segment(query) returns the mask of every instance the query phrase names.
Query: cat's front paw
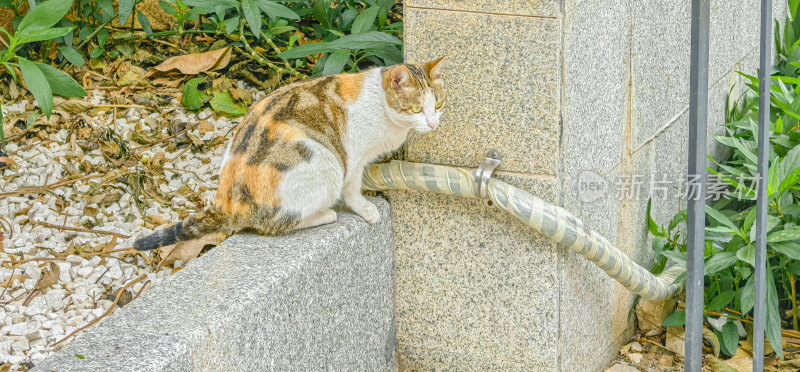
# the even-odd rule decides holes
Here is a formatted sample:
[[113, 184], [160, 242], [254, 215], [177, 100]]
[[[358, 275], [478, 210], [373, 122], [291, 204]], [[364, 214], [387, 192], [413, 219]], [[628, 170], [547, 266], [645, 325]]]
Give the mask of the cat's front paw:
[[360, 204], [357, 208], [353, 208], [353, 211], [356, 213], [369, 223], [374, 224], [380, 220], [380, 214], [376, 205], [371, 202], [365, 200], [364, 202]]

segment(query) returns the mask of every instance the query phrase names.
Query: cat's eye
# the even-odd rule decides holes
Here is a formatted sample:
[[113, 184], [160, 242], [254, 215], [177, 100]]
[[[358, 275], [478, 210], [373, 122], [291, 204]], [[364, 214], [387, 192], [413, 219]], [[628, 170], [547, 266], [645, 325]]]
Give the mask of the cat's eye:
[[416, 114], [416, 113], [420, 113], [422, 111], [422, 107], [420, 106], [412, 106], [411, 109], [412, 112]]
[[442, 107], [444, 103], [444, 99], [443, 99], [439, 101], [438, 101], [435, 106], [435, 107], [437, 110], [441, 108]]

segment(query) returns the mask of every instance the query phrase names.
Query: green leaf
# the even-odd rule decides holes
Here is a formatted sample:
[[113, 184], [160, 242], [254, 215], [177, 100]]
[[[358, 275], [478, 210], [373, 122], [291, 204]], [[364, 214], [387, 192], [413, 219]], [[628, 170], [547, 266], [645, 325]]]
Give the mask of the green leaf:
[[654, 236], [665, 237], [668, 235], [664, 232], [659, 231], [659, 227], [653, 219], [651, 215], [651, 209], [652, 199], [648, 199], [647, 209], [646, 212], [648, 221], [648, 225], [650, 233]]
[[678, 251], [665, 251], [661, 252], [662, 256], [667, 257], [668, 259], [677, 263], [685, 263], [686, 261], [686, 253]]
[[74, 0], [51, 0], [38, 4], [36, 8], [28, 12], [16, 28], [16, 37], [21, 38], [27, 35], [32, 34], [38, 31], [50, 28], [59, 22], [67, 13], [72, 6]]
[[361, 13], [355, 20], [351, 28], [351, 34], [358, 34], [363, 33], [369, 31], [372, 27], [378, 14], [380, 7], [370, 7]]
[[738, 328], [732, 321], [728, 321], [722, 328], [722, 333], [721, 346], [726, 350], [728, 355], [733, 355], [737, 349], [739, 338]]
[[704, 266], [704, 270], [705, 276], [713, 275], [720, 271], [724, 270], [734, 265], [738, 260], [736, 256], [736, 252], [718, 252], [713, 255], [707, 259]]
[[36, 67], [42, 72], [50, 86], [52, 93], [55, 94], [66, 97], [82, 97], [87, 95], [87, 93], [78, 83], [65, 73], [47, 64], [35, 63]]
[[224, 21], [226, 34], [228, 34], [229, 35], [237, 30], [239, 25], [240, 19], [238, 16], [234, 16]]
[[97, 37], [98, 43], [101, 47], [105, 45], [106, 41], [108, 40], [109, 34], [108, 29], [104, 28], [97, 33]]
[[767, 276], [766, 281], [766, 320], [765, 331], [770, 344], [779, 358], [784, 360], [784, 355], [782, 347], [781, 325], [780, 310], [778, 304], [778, 297], [776, 287], [770, 266], [768, 263], [766, 272]]
[[85, 357], [84, 355], [80, 354], [76, 354], [76, 357], [79, 359], [84, 359]]
[[730, 221], [727, 217], [712, 207], [707, 205], [706, 204], [705, 210], [707, 215], [724, 226], [729, 228], [734, 231], [738, 231], [737, 226]]
[[183, 0], [182, 2], [193, 7], [196, 7], [204, 9], [208, 11], [214, 11], [217, 7], [221, 7], [225, 10], [232, 8], [239, 8], [239, 2], [235, 0]]
[[268, 0], [257, 0], [257, 4], [261, 11], [271, 17], [280, 17], [288, 19], [300, 19], [299, 15], [289, 8], [279, 3]]
[[[766, 231], [768, 233], [777, 226], [781, 222], [780, 218], [771, 215], [767, 215], [766, 218], [767, 218]], [[757, 233], [756, 225], [752, 223], [749, 233], [750, 242], [755, 242], [756, 237]]]
[[788, 0], [789, 10], [790, 10], [791, 16], [794, 19], [796, 17], [796, 13], [799, 5], [800, 5], [800, 0]]
[[767, 235], [767, 242], [770, 243], [789, 241], [800, 241], [800, 228], [795, 228], [793, 229], [788, 229], [775, 231]]
[[721, 311], [724, 307], [728, 305], [734, 297], [735, 293], [734, 291], [725, 291], [714, 297], [710, 302], [706, 308], [711, 311], [717, 312]]
[[402, 41], [395, 36], [376, 31], [371, 31], [361, 34], [349, 35], [339, 39], [330, 42], [310, 43], [290, 49], [278, 55], [281, 58], [287, 59], [300, 58], [313, 54], [330, 52], [345, 49], [361, 50], [366, 49], [383, 47], [389, 45], [401, 45]]
[[186, 109], [191, 110], [197, 110], [201, 108], [203, 104], [203, 102], [207, 97], [207, 95], [197, 89], [198, 84], [205, 82], [207, 80], [203, 77], [199, 77], [190, 80], [184, 84], [182, 93], [182, 97], [181, 102]]
[[119, 5], [118, 17], [120, 24], [124, 27], [130, 15], [133, 10], [135, 4], [135, 0], [119, 0]]
[[685, 209], [675, 214], [675, 215], [670, 222], [668, 227], [668, 231], [672, 231], [676, 226], [682, 222], [686, 223], [687, 221], [687, 210]]
[[783, 241], [785, 242], [768, 243], [767, 247], [772, 250], [780, 253], [794, 260], [800, 260], [800, 244], [795, 241]]
[[736, 255], [738, 259], [747, 263], [754, 267], [755, 265], [755, 248], [753, 244], [748, 244], [736, 251]]
[[800, 261], [795, 261], [788, 265], [787, 267], [788, 271], [795, 275], [796, 276], [800, 276]]
[[166, 13], [174, 17], [177, 17], [177, 11], [175, 7], [170, 3], [162, 0], [159, 0], [159, 5], [162, 9]]
[[745, 285], [741, 288], [739, 297], [740, 303], [740, 312], [745, 315], [749, 313], [753, 308], [754, 304], [754, 275], [751, 275]]
[[81, 29], [78, 35], [79, 39], [79, 40], [83, 41], [84, 40], [92, 34], [94, 30], [92, 27], [87, 26], [82, 28]]
[[74, 49], [70, 47], [64, 46], [60, 46], [59, 50], [66, 60], [72, 64], [79, 67], [84, 65], [85, 61], [81, 55]]
[[668, 327], [673, 326], [681, 326], [685, 324], [685, 310], [680, 310], [674, 312], [665, 318], [662, 322], [662, 326]]
[[237, 105], [233, 102], [232, 98], [228, 92], [215, 92], [213, 97], [210, 101], [211, 106], [214, 110], [223, 112], [232, 116], [236, 117], [244, 115], [247, 111], [246, 109], [241, 107]]
[[326, 60], [322, 74], [323, 76], [328, 75], [341, 73], [344, 68], [346, 64], [350, 59], [350, 50], [340, 50], [330, 54]]
[[152, 27], [150, 22], [146, 15], [141, 12], [137, 11], [137, 19], [139, 23], [142, 27], [146, 34], [149, 35], [153, 33]]
[[756, 216], [756, 208], [751, 208], [744, 220], [742, 227], [742, 231], [749, 232], [750, 236], [750, 242], [753, 242], [755, 237], [754, 231], [751, 231], [751, 229], [755, 220]]
[[18, 36], [18, 44], [24, 44], [38, 41], [49, 40], [64, 36], [74, 29], [71, 27], [61, 27], [57, 28], [52, 28], [35, 31], [26, 33]]
[[52, 91], [45, 76], [37, 66], [37, 65], [27, 59], [19, 58], [19, 66], [24, 80], [29, 90], [37, 101], [45, 115], [49, 118], [53, 107], [53, 98]]
[[[323, 27], [327, 29], [331, 28], [327, 13], [327, 9], [326, 9], [328, 5], [326, 1], [317, 0], [314, 5], [313, 12], [314, 17]], [[285, 58], [291, 58], [290, 56]]]
[[255, 0], [242, 0], [241, 3], [243, 13], [249, 27], [253, 33], [256, 39], [260, 39], [260, 31], [262, 22], [259, 9], [253, 2]]
[[99, 47], [95, 47], [90, 53], [89, 57], [92, 58], [96, 58], [100, 56], [104, 53], [104, 49], [103, 49]]

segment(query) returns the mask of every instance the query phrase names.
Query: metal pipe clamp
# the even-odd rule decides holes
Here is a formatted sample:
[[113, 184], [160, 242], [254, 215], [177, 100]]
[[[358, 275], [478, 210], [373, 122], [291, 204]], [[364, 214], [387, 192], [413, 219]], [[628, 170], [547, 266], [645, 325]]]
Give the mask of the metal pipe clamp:
[[489, 200], [488, 187], [489, 181], [494, 171], [500, 164], [502, 160], [502, 156], [496, 149], [490, 149], [487, 154], [486, 157], [482, 162], [476, 171], [475, 176], [475, 186], [476, 194], [485, 201]]

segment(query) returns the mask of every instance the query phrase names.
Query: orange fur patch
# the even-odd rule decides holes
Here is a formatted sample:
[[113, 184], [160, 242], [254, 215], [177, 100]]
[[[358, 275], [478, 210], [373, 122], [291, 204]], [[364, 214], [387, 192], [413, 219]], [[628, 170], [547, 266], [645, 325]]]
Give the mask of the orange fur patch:
[[244, 183], [253, 193], [253, 201], [258, 205], [268, 205], [277, 208], [280, 204], [280, 199], [277, 194], [279, 185], [282, 179], [282, 175], [273, 165], [265, 165], [261, 166], [246, 166], [242, 174]]
[[364, 73], [359, 73], [355, 74], [346, 74], [336, 75], [341, 84], [340, 87], [341, 96], [345, 104], [351, 104], [357, 100], [361, 92], [363, 85]]
[[250, 203], [243, 201], [232, 199], [233, 189], [235, 185], [238, 173], [242, 166], [246, 164], [245, 157], [238, 155], [230, 159], [226, 164], [222, 172], [216, 198], [216, 202], [221, 211], [235, 218], [250, 215]]
[[279, 122], [273, 122], [269, 127], [268, 135], [270, 139], [280, 138], [286, 142], [292, 142], [300, 140], [306, 137], [304, 132], [300, 129], [295, 126], [289, 125], [285, 123]]

